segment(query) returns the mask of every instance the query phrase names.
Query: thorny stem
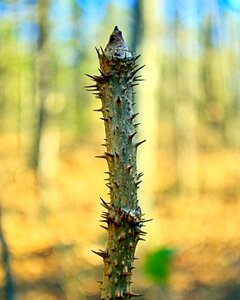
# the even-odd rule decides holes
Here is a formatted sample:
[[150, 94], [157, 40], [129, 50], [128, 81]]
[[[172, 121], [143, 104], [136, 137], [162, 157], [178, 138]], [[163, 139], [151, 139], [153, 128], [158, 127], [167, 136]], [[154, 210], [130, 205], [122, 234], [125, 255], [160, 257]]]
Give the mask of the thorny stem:
[[101, 99], [102, 107], [98, 111], [102, 112], [106, 136], [106, 153], [97, 157], [106, 159], [109, 171], [105, 173], [109, 175], [108, 181], [106, 185], [109, 189], [110, 199], [110, 204], [101, 199], [102, 205], [107, 210], [101, 214], [102, 218], [101, 222], [106, 223], [106, 226], [101, 226], [108, 231], [106, 250], [92, 251], [104, 259], [104, 272], [100, 290], [101, 290], [100, 299], [108, 300], [113, 299], [129, 299], [132, 297], [141, 295], [132, 292], [131, 288], [132, 272], [134, 268], [135, 250], [138, 243], [146, 233], [141, 229], [145, 222], [150, 221], [144, 219], [138, 204], [137, 190], [139, 186], [142, 173], [137, 173], [136, 161], [137, 147], [145, 141], [136, 142], [136, 129], [139, 124], [135, 124], [135, 119], [138, 114], [134, 112], [134, 96], [133, 88], [142, 79], [135, 74], [142, 68], [136, 65], [136, 61], [140, 56], [133, 56], [123, 40], [121, 31], [116, 26], [105, 49], [100, 51], [96, 48], [100, 64], [100, 76], [94, 76], [88, 75], [96, 84], [85, 87], [94, 93], [96, 97]]

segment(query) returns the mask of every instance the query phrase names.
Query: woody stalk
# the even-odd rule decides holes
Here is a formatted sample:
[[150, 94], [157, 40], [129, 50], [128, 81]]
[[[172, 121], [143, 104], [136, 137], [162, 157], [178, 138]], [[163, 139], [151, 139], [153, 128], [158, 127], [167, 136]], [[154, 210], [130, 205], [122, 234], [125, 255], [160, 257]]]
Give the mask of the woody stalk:
[[142, 229], [145, 222], [150, 221], [144, 219], [138, 201], [137, 191], [141, 182], [140, 178], [143, 174], [137, 172], [136, 159], [138, 147], [146, 140], [136, 141], [137, 128], [139, 123], [134, 122], [138, 114], [134, 112], [134, 88], [142, 79], [137, 73], [143, 66], [139, 67], [136, 62], [140, 55], [134, 56], [127, 47], [123, 39], [121, 31], [116, 26], [105, 49], [96, 49], [100, 65], [100, 75], [96, 76], [88, 75], [94, 82], [94, 85], [87, 86], [86, 88], [94, 93], [95, 96], [101, 100], [102, 108], [95, 110], [103, 114], [101, 118], [104, 122], [106, 138], [103, 146], [107, 148], [104, 154], [96, 157], [106, 159], [109, 171], [105, 172], [108, 176], [106, 185], [109, 189], [110, 202], [107, 202], [101, 198], [101, 203], [105, 210], [101, 215], [103, 224], [100, 226], [107, 230], [107, 244], [105, 250], [93, 251], [103, 259], [104, 265], [103, 279], [99, 281], [101, 285], [100, 290], [100, 299], [129, 299], [140, 295], [133, 292], [131, 288], [132, 280], [132, 272], [134, 268], [135, 252], [136, 247], [139, 241], [143, 240], [142, 236], [146, 234]]

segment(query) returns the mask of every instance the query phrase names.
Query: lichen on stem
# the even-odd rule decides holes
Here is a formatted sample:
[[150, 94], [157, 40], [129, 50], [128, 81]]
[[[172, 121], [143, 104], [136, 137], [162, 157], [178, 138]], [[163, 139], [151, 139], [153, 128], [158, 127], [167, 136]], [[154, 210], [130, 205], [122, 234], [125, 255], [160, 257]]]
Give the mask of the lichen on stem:
[[131, 286], [132, 280], [132, 270], [134, 269], [135, 251], [138, 242], [144, 239], [141, 237], [147, 233], [142, 230], [145, 222], [150, 221], [144, 219], [138, 201], [137, 190], [141, 181], [142, 173], [137, 173], [136, 159], [137, 155], [137, 149], [144, 141], [136, 142], [137, 128], [139, 124], [135, 123], [135, 119], [139, 113], [134, 113], [134, 94], [133, 87], [141, 81], [141, 76], [135, 75], [143, 66], [139, 67], [136, 62], [139, 57], [133, 55], [124, 42], [121, 31], [116, 26], [105, 49], [96, 49], [100, 64], [100, 75], [96, 76], [88, 75], [96, 84], [85, 87], [94, 93], [96, 97], [101, 99], [102, 107], [96, 111], [102, 112], [101, 118], [104, 122], [106, 135], [105, 142], [106, 151], [101, 155], [96, 157], [106, 159], [108, 166], [108, 173], [109, 177], [106, 186], [109, 188], [110, 204], [101, 198], [101, 204], [107, 210], [102, 213], [103, 228], [107, 230], [108, 234], [106, 250], [92, 251], [104, 259], [104, 269], [103, 280], [100, 281], [101, 289], [100, 299], [129, 299], [132, 297], [141, 295], [132, 292]]

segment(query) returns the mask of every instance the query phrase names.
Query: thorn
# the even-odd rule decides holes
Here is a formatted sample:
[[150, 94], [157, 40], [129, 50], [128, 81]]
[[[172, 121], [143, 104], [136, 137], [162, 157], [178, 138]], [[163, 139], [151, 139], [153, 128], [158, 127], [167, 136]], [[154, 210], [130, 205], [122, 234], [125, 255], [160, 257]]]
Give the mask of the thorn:
[[93, 76], [89, 74], [84, 74], [93, 80], [98, 82], [99, 80], [100, 79], [96, 76]]
[[113, 181], [113, 182], [115, 185], [118, 190], [120, 186], [119, 185], [116, 181]]
[[123, 276], [131, 276], [132, 274], [132, 272], [129, 272], [127, 267], [126, 265], [123, 269], [123, 273], [122, 271]]
[[138, 82], [138, 84], [141, 82], [146, 81], [146, 80], [142, 78], [141, 80], [141, 78], [137, 79], [134, 77], [133, 82]]
[[129, 242], [128, 248], [131, 249], [133, 248], [133, 243], [131, 242]]
[[139, 85], [139, 83], [131, 83], [131, 87], [133, 87]]
[[[106, 222], [104, 223], [109, 223], [109, 220], [107, 219], [105, 220], [104, 218], [103, 220], [99, 220], [99, 222], [103, 223]], [[101, 226], [101, 225], [100, 224], [100, 226]]]
[[92, 111], [97, 112], [102, 112], [104, 110], [101, 108], [99, 109], [95, 109]]
[[132, 71], [131, 75], [133, 76], [134, 75], [144, 67], [146, 66], [144, 65]]
[[137, 175], [138, 179], [142, 177], [144, 174], [145, 173], [141, 172]]
[[141, 230], [139, 233], [139, 234], [144, 235], [148, 234], [147, 233], [146, 231]]
[[110, 206], [105, 200], [100, 197], [101, 202], [102, 201], [101, 205], [107, 209], [111, 208], [110, 207]]
[[108, 122], [109, 120], [109, 119], [104, 117], [100, 117], [100, 119], [105, 121]]
[[111, 190], [114, 189], [108, 184], [105, 185]]
[[125, 86], [122, 90], [123, 94], [127, 91], [127, 88]]
[[99, 226], [106, 230], [108, 230], [108, 227], [101, 225]]
[[127, 172], [130, 173], [130, 172], [133, 167], [133, 165], [128, 165], [126, 168]]
[[141, 180], [136, 182], [135, 183], [136, 187], [137, 186], [143, 181]]
[[138, 226], [135, 226], [134, 228], [135, 232], [139, 234], [145, 235], [148, 233], [144, 231]]
[[139, 113], [135, 113], [131, 116], [130, 121], [131, 121], [139, 115]]
[[135, 129], [136, 128], [142, 123], [136, 123], [137, 124], [134, 124]]
[[135, 132], [129, 135], [128, 137], [128, 141], [131, 142], [133, 138], [137, 133], [136, 130]]
[[[101, 214], [102, 217], [105, 218], [109, 218], [109, 212], [107, 211], [103, 211]], [[102, 204], [104, 203], [99, 203], [103, 206], [104, 206], [104, 208], [108, 209], [105, 205]], [[107, 204], [106, 201], [105, 203]]]
[[[118, 290], [116, 290], [115, 293], [115, 298], [118, 299], [122, 299], [122, 296], [120, 291]], [[108, 298], [111, 299], [113, 298]]]
[[107, 152], [105, 152], [106, 156], [109, 156], [110, 158], [114, 158], [114, 154]]
[[118, 96], [116, 101], [116, 105], [119, 107], [121, 103], [121, 100], [119, 96]]
[[138, 236], [137, 238], [137, 242], [140, 241], [146, 241], [146, 240]]
[[137, 82], [141, 82], [146, 80], [142, 78], [141, 79], [142, 75], [138, 76], [135, 76], [133, 79], [133, 81]]
[[135, 84], [131, 83], [131, 87], [133, 87], [139, 85], [139, 83], [133, 83]]
[[124, 272], [123, 270], [123, 274], [122, 272], [123, 276], [131, 276], [132, 274], [132, 272]]
[[92, 252], [99, 256], [103, 258], [106, 258], [108, 255], [107, 251], [106, 251], [99, 249], [99, 251], [90, 250], [92, 251]]
[[146, 138], [145, 140], [143, 140], [139, 142], [138, 142], [135, 144], [136, 148], [145, 142], [146, 142]]
[[100, 45], [100, 50], [102, 51], [102, 55], [106, 56], [105, 55], [105, 54], [103, 49]]
[[95, 158], [100, 158], [107, 159], [107, 156], [105, 155], [97, 155], [99, 156], [95, 156]]
[[96, 46], [95, 49], [99, 57], [101, 55], [98, 48]]
[[141, 57], [141, 54], [138, 55], [134, 57], [133, 58], [134, 62], [135, 61], [140, 57]]
[[152, 221], [154, 219], [150, 219], [144, 220], [145, 219], [141, 220], [141, 223], [144, 223]]
[[141, 78], [142, 76], [143, 75], [138, 75], [134, 77], [134, 79], [138, 79], [137, 80]]
[[102, 77], [106, 77], [106, 76], [101, 69], [98, 69], [100, 73], [102, 76]]
[[115, 267], [118, 265], [117, 259], [114, 259], [113, 263]]
[[101, 217], [106, 218], [110, 217], [109, 216], [109, 213], [107, 212], [102, 212], [101, 215]]
[[85, 89], [98, 88], [98, 87], [95, 83], [94, 85], [90, 85], [84, 86]]
[[[87, 89], [88, 88], [84, 89], [89, 92], [97, 92], [98, 90], [98, 88], [93, 88], [89, 89], [91, 88]], [[91, 93], [95, 95], [97, 93]], [[99, 93], [98, 92], [98, 94], [99, 94]]]
[[101, 280], [97, 280], [98, 283], [102, 284], [104, 282]]
[[137, 297], [144, 296], [142, 294], [132, 293], [134, 292], [128, 291], [124, 293], [124, 295], [132, 297]]

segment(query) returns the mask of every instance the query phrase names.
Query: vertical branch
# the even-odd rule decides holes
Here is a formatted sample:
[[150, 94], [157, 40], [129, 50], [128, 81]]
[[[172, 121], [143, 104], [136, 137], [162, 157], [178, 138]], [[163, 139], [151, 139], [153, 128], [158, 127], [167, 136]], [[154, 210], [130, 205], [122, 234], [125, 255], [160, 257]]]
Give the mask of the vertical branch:
[[103, 279], [101, 282], [101, 294], [100, 299], [129, 299], [140, 294], [132, 293], [131, 286], [132, 269], [134, 269], [135, 251], [137, 244], [146, 233], [141, 228], [146, 221], [143, 217], [138, 202], [137, 190], [141, 181], [142, 173], [137, 173], [136, 161], [137, 149], [145, 140], [138, 142], [136, 140], [137, 129], [138, 124], [134, 122], [138, 114], [134, 112], [134, 96], [133, 88], [142, 79], [135, 74], [142, 68], [136, 65], [136, 61], [139, 56], [133, 56], [126, 45], [122, 37], [121, 31], [116, 26], [111, 36], [108, 44], [105, 50], [97, 51], [100, 64], [100, 76], [94, 76], [88, 75], [96, 84], [88, 86], [88, 90], [93, 91], [96, 97], [101, 99], [102, 107], [98, 111], [102, 112], [106, 135], [105, 144], [106, 150], [103, 155], [97, 157], [106, 159], [108, 166], [108, 173], [109, 177], [106, 186], [109, 188], [110, 204], [101, 199], [103, 207], [107, 210], [103, 212], [101, 222], [106, 223], [106, 226], [101, 226], [108, 231], [106, 250], [92, 251], [104, 259], [104, 270]]

